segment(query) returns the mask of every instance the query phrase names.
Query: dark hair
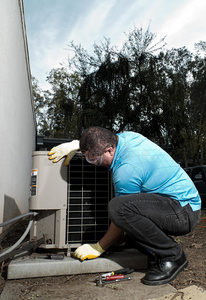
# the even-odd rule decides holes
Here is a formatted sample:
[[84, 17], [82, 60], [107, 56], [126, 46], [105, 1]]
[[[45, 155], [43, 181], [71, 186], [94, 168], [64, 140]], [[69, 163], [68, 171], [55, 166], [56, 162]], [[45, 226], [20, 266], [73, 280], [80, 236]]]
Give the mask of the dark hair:
[[94, 155], [98, 155], [102, 154], [102, 151], [107, 147], [112, 147], [110, 146], [116, 147], [118, 138], [117, 138], [116, 134], [112, 133], [111, 131], [104, 128], [98, 127], [94, 126], [96, 127], [90, 127], [84, 131], [80, 140], [80, 147], [81, 151], [88, 151], [92, 154]]

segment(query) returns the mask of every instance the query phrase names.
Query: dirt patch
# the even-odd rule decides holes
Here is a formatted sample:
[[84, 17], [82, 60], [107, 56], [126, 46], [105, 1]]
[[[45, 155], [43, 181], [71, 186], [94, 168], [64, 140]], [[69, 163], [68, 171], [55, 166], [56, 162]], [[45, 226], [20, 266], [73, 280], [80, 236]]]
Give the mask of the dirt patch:
[[187, 256], [189, 263], [188, 267], [185, 271], [180, 273], [178, 277], [171, 284], [177, 289], [181, 289], [187, 286], [194, 285], [201, 287], [206, 289], [206, 244], [206, 213], [205, 209], [202, 213], [200, 222], [192, 233], [190, 233], [184, 236], [177, 237], [176, 240], [183, 248]]
[[[16, 285], [18, 285], [18, 297], [15, 299], [39, 299], [46, 294], [48, 298], [43, 299], [84, 299], [84, 287], [81, 285], [86, 281], [88, 285], [92, 285], [92, 289], [94, 289], [94, 283], [92, 280], [95, 275], [93, 274], [88, 274], [86, 275], [80, 275], [64, 276], [41, 278], [25, 279], [15, 280]], [[206, 233], [206, 211], [202, 211], [201, 221], [192, 233], [182, 236], [176, 238], [177, 242], [182, 246], [189, 260], [189, 266], [185, 271], [180, 273], [178, 277], [170, 284], [178, 290], [194, 285], [201, 288], [206, 289], [206, 243], [205, 239]], [[13, 245], [16, 240], [21, 236], [22, 230], [14, 228], [10, 232], [1, 243], [1, 247], [4, 248], [9, 245]], [[1, 295], [6, 282], [6, 273], [9, 260], [1, 263], [0, 290]], [[122, 283], [121, 285], [120, 285], [106, 287], [112, 294], [115, 290], [120, 292], [123, 287]], [[87, 297], [94, 299], [100, 299], [97, 294], [103, 292], [96, 288], [95, 292], [96, 298], [94, 296], [94, 290]], [[130, 283], [125, 282], [124, 287], [129, 288]], [[153, 287], [148, 287], [152, 291]], [[24, 227], [21, 223], [21, 227], [24, 228]], [[134, 276], [140, 276], [137, 274]], [[10, 284], [10, 285], [12, 289], [12, 284]], [[73, 289], [70, 289], [72, 285]], [[120, 297], [119, 299], [124, 299]]]

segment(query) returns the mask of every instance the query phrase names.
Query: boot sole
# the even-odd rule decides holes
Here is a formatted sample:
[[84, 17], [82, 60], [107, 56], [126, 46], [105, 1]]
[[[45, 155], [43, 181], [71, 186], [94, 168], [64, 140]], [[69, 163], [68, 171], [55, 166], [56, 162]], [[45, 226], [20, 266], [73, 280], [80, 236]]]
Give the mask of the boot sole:
[[142, 283], [146, 285], [160, 285], [167, 284], [171, 282], [176, 278], [178, 274], [184, 270], [188, 265], [188, 261], [186, 260], [183, 265], [180, 266], [179, 269], [177, 269], [175, 273], [173, 273], [171, 277], [161, 280], [156, 281], [152, 281], [146, 280], [143, 278], [141, 280]]

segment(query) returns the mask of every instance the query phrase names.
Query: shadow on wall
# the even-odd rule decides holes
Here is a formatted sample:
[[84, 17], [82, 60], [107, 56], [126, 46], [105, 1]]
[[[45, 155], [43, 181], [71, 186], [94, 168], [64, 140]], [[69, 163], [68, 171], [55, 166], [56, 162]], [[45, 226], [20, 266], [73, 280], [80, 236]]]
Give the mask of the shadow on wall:
[[[21, 213], [16, 203], [15, 199], [12, 198], [6, 195], [4, 195], [4, 207], [3, 218], [3, 222], [7, 221], [17, 216], [21, 215]], [[10, 226], [14, 224], [15, 223], [12, 223], [8, 225], [0, 228], [0, 244], [5, 235], [7, 235], [10, 230]]]
[[[12, 198], [6, 195], [4, 195], [4, 209], [3, 218], [3, 222], [7, 221], [15, 217], [20, 215], [21, 213], [16, 203], [15, 199]], [[3, 230], [6, 230], [4, 229], [9, 227], [10, 226], [5, 226]]]

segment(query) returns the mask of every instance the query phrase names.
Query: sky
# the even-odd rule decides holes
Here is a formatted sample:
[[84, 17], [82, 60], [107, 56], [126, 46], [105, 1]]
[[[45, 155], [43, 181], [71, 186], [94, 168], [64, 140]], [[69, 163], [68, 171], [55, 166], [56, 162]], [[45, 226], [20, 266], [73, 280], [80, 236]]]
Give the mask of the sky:
[[81, 44], [82, 47], [92, 54], [93, 44], [100, 44], [106, 38], [111, 40], [111, 44], [117, 46], [120, 50], [122, 44], [126, 39], [126, 35], [136, 27], [141, 28], [145, 31], [150, 25], [150, 32], [157, 34], [157, 42], [166, 35], [166, 49], [178, 48], [185, 46], [192, 52], [194, 49], [194, 44], [200, 41], [206, 41], [206, 0], [24, 0], [24, 6], [31, 71], [32, 75], [39, 81], [39, 87], [44, 90], [50, 87], [46, 81], [46, 77], [53, 68], [61, 67], [61, 63], [66, 64], [68, 57], [71, 53], [68, 46], [72, 40], [77, 45]]

